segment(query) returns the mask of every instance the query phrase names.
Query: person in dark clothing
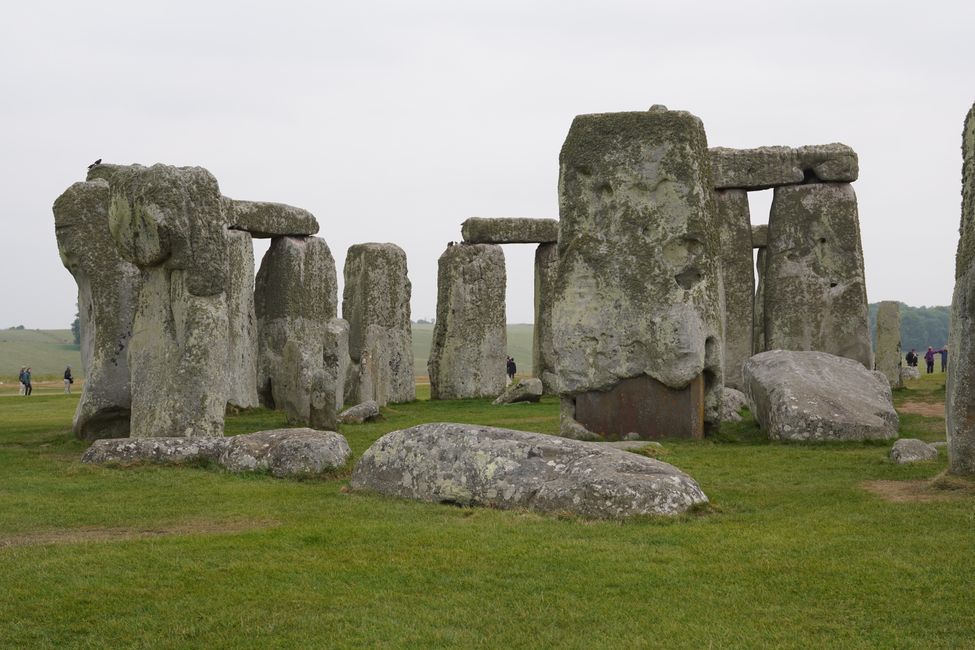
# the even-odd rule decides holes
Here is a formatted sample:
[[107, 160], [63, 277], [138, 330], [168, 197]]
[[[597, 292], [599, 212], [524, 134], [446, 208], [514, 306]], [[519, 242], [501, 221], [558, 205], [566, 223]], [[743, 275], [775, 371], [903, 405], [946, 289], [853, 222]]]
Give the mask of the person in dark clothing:
[[918, 356], [915, 349], [912, 348], [906, 356], [907, 365], [910, 367], [916, 367], [918, 364]]
[[507, 359], [506, 368], [509, 381], [513, 381], [516, 371], [516, 364], [513, 358], [509, 356]]
[[934, 359], [935, 353], [932, 347], [929, 346], [924, 356], [926, 362], [927, 374], [932, 374], [934, 371]]
[[27, 367], [24, 372], [23, 377], [23, 381], [25, 388], [25, 396], [30, 396], [32, 392], [31, 375], [31, 368]]
[[947, 371], [948, 355], [948, 349], [949, 348], [945, 347], [938, 351], [938, 354], [940, 354], [941, 368], [942, 373]]
[[73, 378], [70, 366], [68, 366], [64, 373], [64, 390], [65, 394], [71, 394], [71, 386], [73, 383]]

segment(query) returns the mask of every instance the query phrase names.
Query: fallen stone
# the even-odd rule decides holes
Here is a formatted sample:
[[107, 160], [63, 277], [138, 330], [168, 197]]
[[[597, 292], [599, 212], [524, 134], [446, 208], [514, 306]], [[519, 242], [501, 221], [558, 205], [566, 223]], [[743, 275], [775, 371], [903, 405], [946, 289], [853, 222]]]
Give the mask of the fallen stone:
[[887, 377], [892, 389], [902, 387], [901, 368], [901, 343], [899, 305], [894, 301], [884, 301], [879, 304], [876, 316], [876, 344], [875, 357], [876, 369]]
[[269, 471], [274, 477], [313, 477], [344, 466], [352, 454], [346, 439], [338, 433], [304, 428], [300, 429], [279, 429], [228, 437], [229, 442], [219, 461], [230, 472]]
[[559, 224], [557, 219], [517, 218], [478, 218], [474, 217], [462, 222], [462, 238], [467, 243], [485, 244], [546, 243], [555, 243], [558, 239]]
[[201, 461], [218, 462], [230, 439], [223, 437], [145, 437], [141, 438], [95, 440], [82, 457], [82, 463], [99, 464], [130, 464], [144, 462], [166, 464], [177, 464]]
[[932, 445], [918, 439], [910, 439], [906, 438], [897, 440], [892, 447], [889, 454], [890, 459], [895, 463], [902, 464], [929, 461], [937, 459], [938, 455], [938, 449]]
[[900, 368], [900, 373], [902, 382], [910, 380], [917, 380], [921, 378], [921, 374], [918, 368], [913, 366], [905, 366]]
[[545, 513], [570, 513], [591, 518], [623, 518], [636, 515], [676, 515], [709, 501], [696, 481], [668, 463], [604, 446], [534, 433], [462, 424], [436, 423], [388, 433], [370, 447], [355, 466], [351, 481], [352, 489], [373, 491], [387, 495], [429, 502], [502, 508], [524, 508]]
[[748, 407], [748, 398], [742, 391], [726, 387], [723, 392], [722, 413], [722, 421], [729, 422], [738, 422], [742, 420], [740, 413], [742, 408]]
[[497, 405], [521, 402], [538, 402], [543, 394], [543, 388], [541, 380], [536, 378], [524, 378], [507, 386], [503, 393], [494, 400], [493, 404]]
[[288, 205], [277, 203], [234, 200], [223, 196], [223, 203], [229, 228], [246, 231], [256, 238], [270, 238], [282, 236], [310, 236], [318, 233], [319, 225], [315, 217], [306, 210]]
[[743, 373], [749, 403], [754, 407], [753, 416], [771, 440], [814, 441], [854, 441], [897, 438], [899, 419], [893, 406], [889, 384], [883, 374], [866, 370], [859, 362], [821, 352], [799, 352], [775, 350], [755, 355], [744, 364]]
[[380, 408], [377, 402], [370, 400], [354, 406], [346, 410], [339, 414], [339, 421], [344, 424], [360, 424], [365, 422], [374, 420], [380, 417]]

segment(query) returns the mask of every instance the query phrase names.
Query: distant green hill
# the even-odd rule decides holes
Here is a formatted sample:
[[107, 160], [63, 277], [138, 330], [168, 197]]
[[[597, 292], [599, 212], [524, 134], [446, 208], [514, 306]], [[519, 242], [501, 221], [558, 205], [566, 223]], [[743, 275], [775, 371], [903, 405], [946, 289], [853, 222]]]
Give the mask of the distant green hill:
[[[532, 373], [532, 350], [533, 324], [507, 324], [507, 354], [515, 359], [519, 375]], [[413, 344], [415, 375], [424, 376], [428, 375], [427, 364], [432, 343], [433, 324], [413, 324]]]
[[[948, 330], [950, 315], [950, 306], [914, 307], [899, 303], [900, 307], [901, 335], [901, 347], [905, 354], [913, 348], [922, 353], [929, 346], [939, 349], [947, 344]], [[876, 340], [876, 315], [879, 303], [871, 303], [869, 307], [870, 328], [875, 346]]]
[[56, 330], [0, 329], [0, 377], [5, 381], [16, 379], [22, 366], [31, 366], [33, 377], [38, 379], [62, 377], [66, 366], [71, 365], [75, 377], [82, 378], [82, 367], [79, 347], [73, 344], [72, 332], [68, 329]]

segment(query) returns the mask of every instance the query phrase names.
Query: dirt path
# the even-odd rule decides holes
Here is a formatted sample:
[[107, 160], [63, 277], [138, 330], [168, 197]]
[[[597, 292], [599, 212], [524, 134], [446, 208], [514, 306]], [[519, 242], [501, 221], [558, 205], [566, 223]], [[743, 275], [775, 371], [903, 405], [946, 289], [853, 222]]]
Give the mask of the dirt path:
[[917, 402], [907, 401], [896, 408], [899, 412], [930, 417], [945, 417], [945, 406], [943, 402], [927, 403], [929, 402]]

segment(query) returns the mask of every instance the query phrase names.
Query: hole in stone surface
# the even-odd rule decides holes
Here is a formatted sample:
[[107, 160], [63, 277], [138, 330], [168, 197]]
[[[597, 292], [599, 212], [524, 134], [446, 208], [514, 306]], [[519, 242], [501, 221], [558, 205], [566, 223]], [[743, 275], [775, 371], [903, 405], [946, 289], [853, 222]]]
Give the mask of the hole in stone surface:
[[701, 272], [695, 267], [689, 267], [676, 275], [675, 276], [675, 280], [683, 289], [688, 290], [697, 284], [701, 279]]
[[803, 172], [804, 177], [802, 182], [804, 184], [817, 183], [821, 182], [812, 169], [804, 169]]
[[819, 243], [823, 244], [824, 243], [827, 241], [825, 237], [821, 237], [820, 239], [819, 237]]
[[829, 284], [830, 288], [834, 288], [839, 285], [836, 282], [832, 282]]

